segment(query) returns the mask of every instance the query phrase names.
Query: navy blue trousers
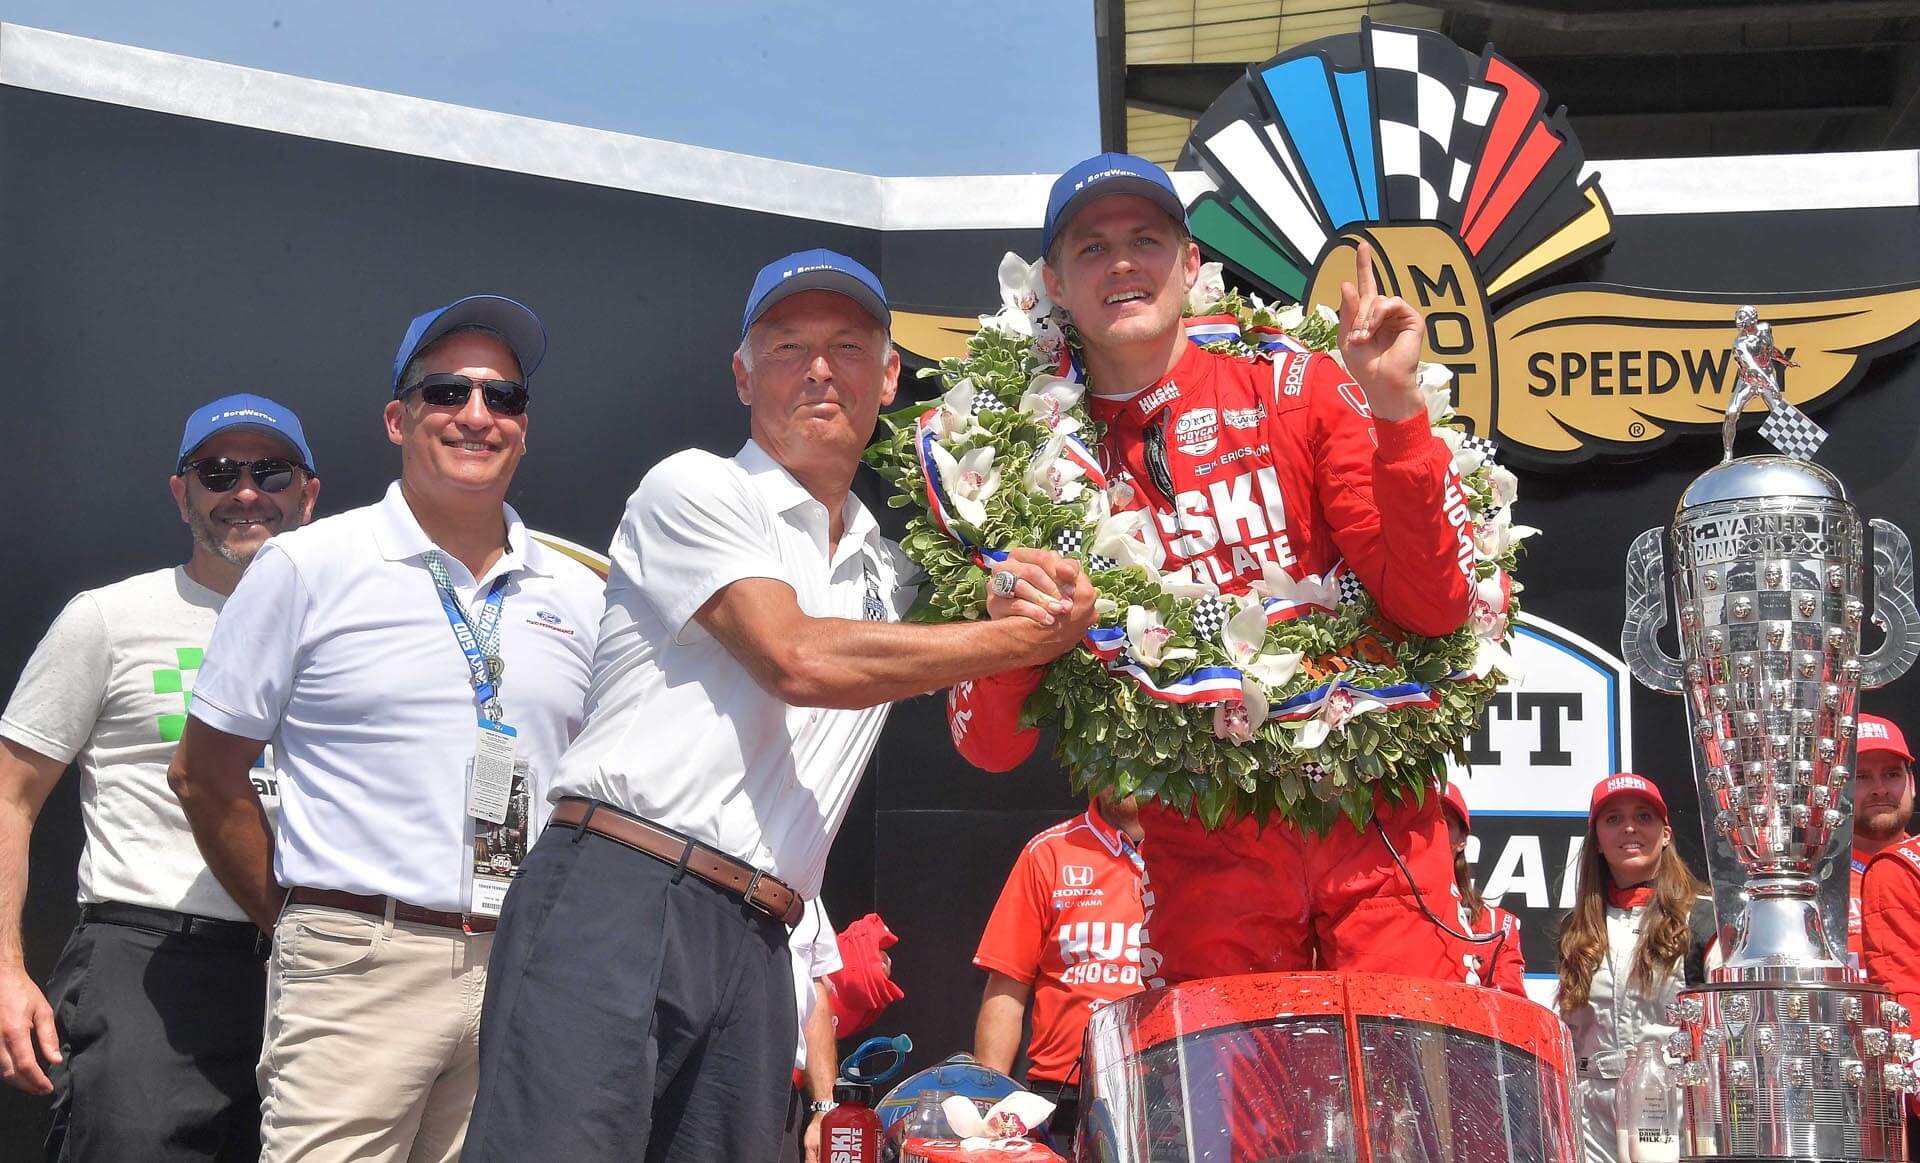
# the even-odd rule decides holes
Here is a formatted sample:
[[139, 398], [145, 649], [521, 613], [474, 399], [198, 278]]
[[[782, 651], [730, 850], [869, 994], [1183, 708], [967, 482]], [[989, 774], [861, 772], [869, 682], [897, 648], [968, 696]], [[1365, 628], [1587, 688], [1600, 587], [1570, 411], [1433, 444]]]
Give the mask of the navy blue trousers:
[[479, 1037], [480, 1081], [463, 1158], [469, 1163], [524, 1163], [528, 1160], [769, 1163], [780, 1158], [798, 1030], [787, 927], [704, 881], [596, 834], [558, 825], [544, 830], [507, 897], [492, 953]]

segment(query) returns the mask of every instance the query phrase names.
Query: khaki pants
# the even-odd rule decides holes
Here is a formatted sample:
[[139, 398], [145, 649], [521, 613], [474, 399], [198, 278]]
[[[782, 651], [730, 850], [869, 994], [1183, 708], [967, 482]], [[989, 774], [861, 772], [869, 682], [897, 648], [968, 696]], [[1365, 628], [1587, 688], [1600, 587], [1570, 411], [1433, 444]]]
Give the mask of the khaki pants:
[[265, 1040], [258, 1071], [262, 1107], [262, 1163], [450, 1163], [462, 1153], [478, 1076], [477, 1031], [493, 937], [315, 906], [294, 905], [278, 919], [268, 974]]

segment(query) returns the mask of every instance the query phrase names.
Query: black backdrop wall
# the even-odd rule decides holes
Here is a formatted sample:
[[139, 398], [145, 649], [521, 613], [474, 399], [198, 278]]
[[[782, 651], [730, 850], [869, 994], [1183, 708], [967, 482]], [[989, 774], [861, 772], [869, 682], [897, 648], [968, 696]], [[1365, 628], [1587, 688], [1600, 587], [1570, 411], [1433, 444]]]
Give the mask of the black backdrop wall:
[[[398, 463], [379, 425], [392, 347], [412, 314], [474, 290], [512, 294], [536, 307], [552, 331], [551, 356], [536, 379], [531, 445], [511, 500], [537, 527], [604, 548], [626, 495], [654, 461], [686, 445], [731, 452], [745, 433], [727, 366], [744, 292], [762, 261], [805, 246], [833, 246], [878, 269], [900, 307], [968, 314], [997, 306], [993, 272], [1002, 250], [1035, 250], [1037, 230], [882, 230], [820, 222], [349, 146], [0, 85], [0, 355], [10, 447], [0, 466], [7, 548], [0, 583], [0, 696], [5, 696], [49, 620], [73, 592], [184, 557], [187, 541], [164, 485], [188, 409], [232, 390], [263, 391], [300, 411], [322, 472], [324, 513], [375, 500]], [[988, 777], [967, 769], [951, 751], [938, 697], [898, 706], [832, 858], [825, 900], [841, 922], [876, 908], [901, 936], [894, 965], [907, 994], [882, 1027], [913, 1034], [923, 1063], [968, 1045], [981, 980], [968, 958], [1014, 853], [1030, 834], [1076, 809], [1062, 775], [1042, 761], [1015, 775]], [[1617, 244], [1578, 275], [1641, 285], [1708, 291], [1815, 290], [1892, 283], [1920, 271], [1920, 223], [1907, 208], [1620, 217]], [[1547, 529], [1524, 563], [1529, 608], [1603, 645], [1618, 641], [1623, 553], [1635, 532], [1665, 520], [1684, 482], [1710, 459], [1707, 443], [1688, 439], [1648, 461], [1523, 477], [1522, 520]], [[1835, 434], [1821, 459], [1838, 468], [1864, 508], [1919, 534], [1912, 357], [1885, 357], [1825, 419]], [[26, 924], [29, 967], [44, 980], [71, 925], [79, 828], [75, 779], [58, 789], [35, 831]], [[1700, 864], [1678, 701], [1635, 695], [1635, 757], [1676, 805], [1675, 831]], [[0, 1156], [13, 1158], [44, 1126], [44, 1103], [0, 1091]], [[1870, 698], [1869, 705], [1914, 722], [1908, 684]], [[1529, 919], [1528, 961], [1547, 968], [1546, 915]], [[1490, 818], [1483, 838], [1496, 845], [1503, 822]], [[883, 513], [875, 481], [864, 481], [868, 502]]]

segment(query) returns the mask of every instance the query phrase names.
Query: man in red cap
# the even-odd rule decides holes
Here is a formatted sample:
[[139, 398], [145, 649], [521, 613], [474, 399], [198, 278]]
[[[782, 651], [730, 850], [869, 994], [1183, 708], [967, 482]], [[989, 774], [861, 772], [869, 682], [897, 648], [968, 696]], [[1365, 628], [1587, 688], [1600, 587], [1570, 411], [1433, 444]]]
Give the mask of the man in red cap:
[[1873, 856], [1908, 838], [1907, 826], [1914, 807], [1914, 786], [1911, 767], [1912, 757], [1900, 727], [1884, 717], [1862, 713], [1858, 720], [1852, 852], [1850, 879], [1848, 937], [1849, 962], [1856, 968], [1862, 967], [1862, 895], [1864, 875]]
[[1475, 886], [1465, 853], [1471, 833], [1471, 815], [1459, 783], [1449, 780], [1444, 791], [1444, 805], [1449, 837], [1455, 861], [1455, 878], [1461, 919], [1468, 934], [1489, 939], [1483, 944], [1472, 946], [1463, 956], [1473, 958], [1476, 969], [1468, 979], [1474, 983], [1487, 985], [1521, 996], [1526, 996], [1524, 983], [1525, 969], [1519, 920], [1513, 913], [1484, 902]]

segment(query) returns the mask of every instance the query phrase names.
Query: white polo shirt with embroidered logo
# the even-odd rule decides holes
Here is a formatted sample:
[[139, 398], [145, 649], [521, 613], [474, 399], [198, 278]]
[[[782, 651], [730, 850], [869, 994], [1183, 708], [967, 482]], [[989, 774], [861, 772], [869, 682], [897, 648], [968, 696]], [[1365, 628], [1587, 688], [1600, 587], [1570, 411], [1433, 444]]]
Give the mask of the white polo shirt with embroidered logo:
[[911, 603], [910, 564], [854, 495], [845, 498], [841, 541], [830, 551], [828, 512], [791, 474], [750, 439], [732, 459], [693, 449], [670, 456], [650, 470], [630, 499], [610, 553], [612, 565], [585, 726], [563, 760], [551, 794], [592, 797], [690, 836], [784, 880], [804, 897], [817, 896], [829, 850], [890, 707], [845, 710], [792, 707], [766, 688], [692, 616], [716, 593], [741, 578], [769, 578], [788, 584], [808, 616], [861, 620], [870, 581], [886, 620], [898, 621]]
[[[458, 912], [466, 907], [473, 840], [466, 804], [468, 764], [474, 754], [478, 714], [464, 658], [424, 560], [432, 544], [394, 483], [381, 502], [321, 520], [266, 543], [225, 606], [206, 653], [190, 713], [218, 730], [249, 738], [272, 739], [281, 777], [281, 812], [276, 829], [275, 872], [279, 884], [391, 896], [422, 907]], [[517, 759], [528, 762], [535, 832], [545, 823], [544, 794], [564, 749], [578, 730], [603, 606], [602, 582], [589, 569], [531, 538], [515, 511], [506, 506], [508, 551], [478, 579], [447, 554], [447, 569], [469, 610], [476, 611], [495, 578], [506, 574], [500, 625], [504, 720], [518, 731]]]

